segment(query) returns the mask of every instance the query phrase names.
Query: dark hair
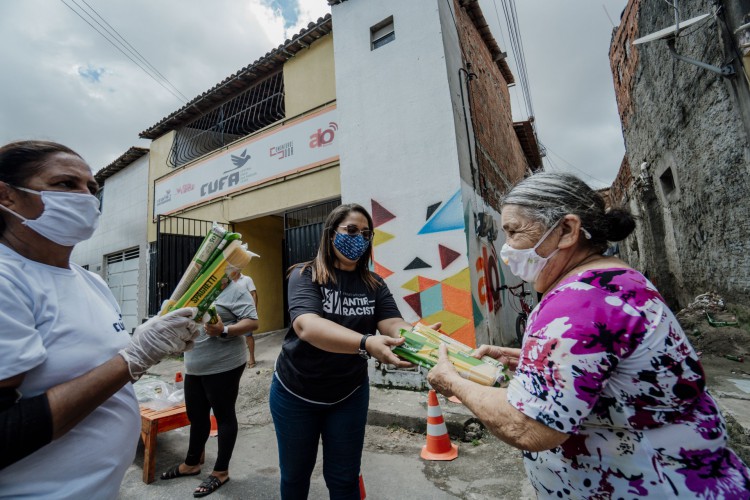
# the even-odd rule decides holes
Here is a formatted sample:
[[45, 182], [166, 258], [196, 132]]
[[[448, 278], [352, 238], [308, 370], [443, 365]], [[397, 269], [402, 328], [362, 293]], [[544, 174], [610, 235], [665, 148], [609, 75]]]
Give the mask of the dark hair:
[[[312, 278], [314, 282], [319, 284], [336, 283], [334, 265], [336, 258], [332, 242], [338, 227], [345, 218], [352, 212], [358, 212], [365, 217], [371, 230], [373, 229], [373, 221], [366, 209], [360, 205], [352, 203], [353, 204], [343, 204], [332, 210], [326, 219], [317, 254], [314, 259], [303, 264], [300, 269], [300, 273], [309, 267], [312, 271]], [[372, 257], [372, 241], [356, 264], [356, 270], [369, 289], [376, 289], [381, 284], [370, 270], [370, 264]]]
[[635, 219], [627, 210], [620, 208], [605, 209], [605, 203], [602, 197], [579, 178], [571, 174], [547, 172], [540, 172], [520, 181], [503, 198], [502, 205], [519, 205], [524, 215], [532, 220], [540, 222], [547, 228], [554, 224], [567, 214], [574, 214], [580, 218], [582, 228], [591, 234], [591, 239], [581, 239], [595, 249], [603, 251], [608, 247], [608, 242], [623, 241], [635, 228]]
[[[12, 186], [27, 187], [28, 180], [38, 174], [45, 166], [45, 161], [49, 156], [60, 153], [70, 154], [82, 158], [79, 154], [65, 146], [54, 142], [34, 140], [11, 142], [0, 148], [0, 180]], [[0, 235], [5, 231], [5, 223], [0, 217]]]

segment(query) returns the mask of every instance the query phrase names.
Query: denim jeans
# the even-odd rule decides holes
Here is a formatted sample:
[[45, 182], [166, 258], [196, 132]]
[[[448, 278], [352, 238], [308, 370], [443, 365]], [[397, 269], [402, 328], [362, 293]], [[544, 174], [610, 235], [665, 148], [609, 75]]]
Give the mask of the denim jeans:
[[322, 436], [323, 444], [323, 474], [331, 499], [344, 499], [359, 500], [359, 477], [369, 399], [369, 384], [366, 380], [357, 390], [344, 400], [332, 405], [325, 405], [308, 402], [289, 393], [274, 375], [270, 392], [270, 407], [276, 431], [281, 477], [280, 491], [282, 500], [307, 499], [311, 475], [316, 462], [319, 441]]

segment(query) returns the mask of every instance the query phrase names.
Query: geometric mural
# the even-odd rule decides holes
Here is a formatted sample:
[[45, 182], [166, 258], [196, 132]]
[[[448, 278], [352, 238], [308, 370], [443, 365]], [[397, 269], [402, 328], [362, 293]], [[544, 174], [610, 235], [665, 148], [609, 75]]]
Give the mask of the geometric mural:
[[408, 270], [425, 268], [429, 268], [433, 267], [426, 263], [421, 259], [417, 257], [417, 258], [413, 259], [404, 269], [404, 270]]
[[443, 206], [439, 208], [429, 221], [421, 228], [418, 234], [423, 234], [439, 232], [460, 229], [464, 229], [464, 215], [460, 195], [460, 188]]
[[394, 235], [386, 232], [379, 229], [375, 229], [374, 231], [373, 246], [377, 246], [386, 242], [395, 237]]
[[460, 256], [461, 254], [451, 249], [439, 244], [438, 247], [442, 269], [444, 269]]
[[384, 208], [375, 200], [371, 200], [372, 206], [372, 216], [374, 227], [377, 227], [391, 220], [396, 217], [396, 216], [389, 211]]
[[403, 288], [417, 292], [403, 297], [404, 299], [420, 318], [422, 323], [427, 324], [442, 322], [441, 331], [455, 339], [472, 347], [476, 347], [474, 328], [472, 304], [472, 295], [470, 289], [470, 279], [469, 268], [465, 269], [439, 282], [419, 276], [403, 284]]
[[[476, 347], [474, 301], [472, 297], [470, 271], [467, 267], [440, 281], [417, 274], [400, 286], [412, 293], [403, 296], [404, 300], [419, 318], [420, 322], [427, 325], [442, 322], [440, 331], [471, 347]], [[449, 200], [430, 205], [426, 211], [426, 221], [417, 234], [425, 234], [464, 229], [466, 225], [459, 189]], [[387, 209], [380, 203], [371, 198], [374, 239], [372, 243], [373, 247], [377, 246], [396, 238], [393, 234], [383, 231], [380, 227], [398, 216]], [[436, 242], [438, 253], [440, 261], [440, 268], [444, 270], [465, 254]], [[433, 274], [432, 266], [416, 255], [404, 268], [405, 272], [426, 269], [426, 273]], [[393, 277], [394, 272], [373, 259], [373, 270], [383, 278]]]
[[441, 204], [440, 202], [434, 204], [427, 207], [425, 220], [428, 220]]
[[386, 268], [377, 262], [373, 259], [374, 268], [371, 270], [373, 271], [385, 280], [387, 278], [394, 274], [394, 272]]

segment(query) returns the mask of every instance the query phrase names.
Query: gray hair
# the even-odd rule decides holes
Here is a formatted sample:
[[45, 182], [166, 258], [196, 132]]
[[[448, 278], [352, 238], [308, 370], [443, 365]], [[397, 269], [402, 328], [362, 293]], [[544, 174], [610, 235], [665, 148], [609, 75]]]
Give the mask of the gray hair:
[[549, 228], [567, 214], [573, 214], [580, 218], [582, 228], [589, 234], [583, 241], [595, 249], [604, 250], [610, 241], [622, 241], [635, 229], [635, 220], [627, 210], [616, 208], [606, 211], [604, 199], [579, 178], [571, 174], [547, 172], [539, 172], [517, 183], [503, 198], [502, 205], [515, 205], [520, 206], [523, 214], [531, 220], [543, 224], [545, 228]]

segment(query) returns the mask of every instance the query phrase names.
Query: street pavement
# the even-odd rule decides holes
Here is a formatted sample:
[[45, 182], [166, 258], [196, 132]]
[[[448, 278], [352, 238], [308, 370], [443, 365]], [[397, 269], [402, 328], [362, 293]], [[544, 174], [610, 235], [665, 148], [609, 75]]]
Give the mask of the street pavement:
[[[426, 392], [372, 387], [367, 432], [362, 464], [363, 478], [369, 499], [533, 499], [535, 494], [525, 475], [520, 452], [486, 433], [479, 439], [473, 434], [465, 438], [471, 442], [461, 442], [458, 436], [465, 437], [465, 428], [476, 430], [471, 413], [464, 407], [440, 397], [441, 409], [454, 443], [459, 444], [459, 457], [451, 462], [425, 461], [418, 456], [425, 441], [427, 405]], [[279, 473], [275, 435], [268, 405], [268, 391], [276, 358], [285, 332], [279, 331], [256, 336], [256, 358], [259, 365], [243, 374], [238, 402], [239, 435], [230, 467], [231, 480], [210, 496], [215, 499], [278, 499]], [[206, 463], [201, 475], [166, 481], [157, 479], [161, 472], [184, 459], [190, 427], [159, 434], [156, 458], [156, 481], [149, 485], [142, 482], [143, 447], [140, 443], [134, 463], [128, 469], [120, 493], [122, 499], [167, 499], [189, 497], [202, 478], [209, 473], [216, 456], [216, 440], [210, 437], [206, 451]], [[703, 359], [709, 386], [728, 422], [731, 446], [749, 463], [750, 457], [750, 371], [744, 372], [745, 364], [709, 355]], [[318, 462], [313, 473], [309, 499], [329, 498], [322, 473], [322, 450], [319, 450]], [[165, 380], [173, 380], [175, 372], [182, 370], [182, 361], [172, 358], [157, 365], [149, 372]]]

